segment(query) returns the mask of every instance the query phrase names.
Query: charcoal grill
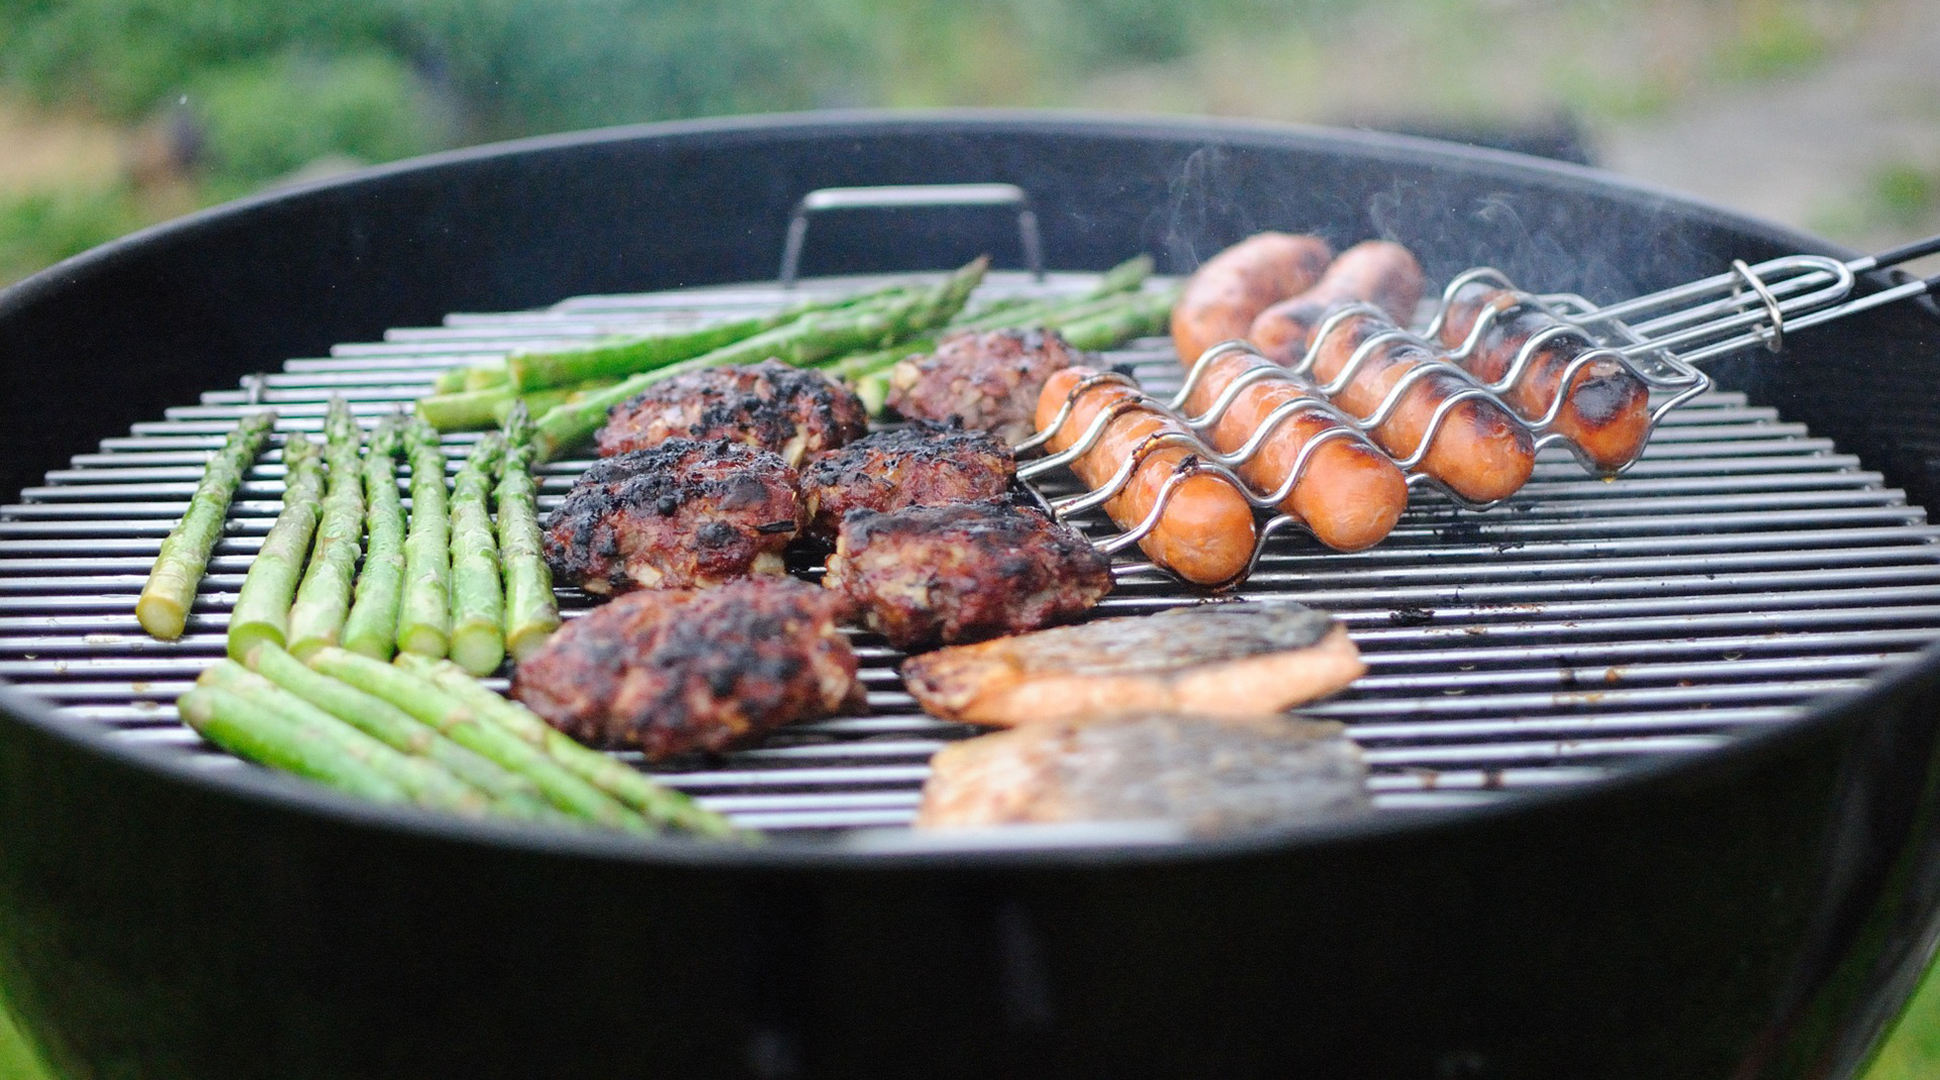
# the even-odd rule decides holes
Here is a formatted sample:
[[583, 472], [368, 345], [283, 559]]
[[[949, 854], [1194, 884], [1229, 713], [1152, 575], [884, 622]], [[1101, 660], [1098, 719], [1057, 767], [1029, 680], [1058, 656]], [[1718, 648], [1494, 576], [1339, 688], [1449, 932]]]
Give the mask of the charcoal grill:
[[[461, 822], [348, 802], [205, 750], [172, 716], [172, 697], [219, 651], [223, 614], [281, 493], [274, 456], [251, 470], [184, 641], [163, 646], [133, 627], [132, 596], [210, 450], [243, 410], [273, 403], [282, 430], [316, 430], [329, 393], [381, 414], [454, 362], [779, 304], [794, 294], [764, 283], [803, 192], [858, 184], [1011, 181], [1030, 193], [1050, 274], [996, 273], [987, 292], [1068, 292], [1129, 251], [1152, 250], [1172, 274], [1257, 227], [1322, 231], [1339, 244], [1382, 230], [1410, 243], [1442, 280], [1478, 262], [1604, 303], [1820, 243], [1587, 172], [1415, 140], [1237, 125], [985, 115], [753, 120], [599, 133], [448, 156], [223, 209], [87, 255], [0, 296], [0, 339], [15, 406], [0, 565], [0, 983], [59, 1063], [169, 1075], [530, 1075], [684, 1069], [702, 1075], [1012, 1074], [1233, 1075], [1785, 1075], [1849, 1071], [1926, 957], [1938, 881], [1931, 871], [1940, 551], [1922, 506], [1933, 498], [1940, 325], [1930, 308], [1881, 311], [1712, 368], [1722, 386], [1665, 414], [1643, 458], [1615, 483], [1588, 479], [1560, 446], [1545, 450], [1527, 490], [1483, 514], [1421, 490], [1390, 541], [1350, 556], [1276, 533], [1240, 596], [1289, 595], [1340, 614], [1372, 668], [1354, 691], [1305, 712], [1345, 721], [1371, 762], [1378, 813], [1367, 820], [1209, 843], [1138, 829], [933, 838], [904, 831], [929, 752], [969, 730], [914, 714], [880, 642], [859, 637], [872, 714], [795, 727], [755, 749], [660, 767], [665, 779], [777, 839], [756, 853]], [[987, 248], [1020, 263], [1014, 217], [910, 212], [818, 217], [797, 290], [866, 287], [871, 272], [935, 268]], [[1124, 556], [1109, 613], [1149, 610], [1200, 597]], [[1110, 356], [1164, 395], [1182, 374], [1167, 344], [1152, 339]], [[560, 462], [544, 478], [554, 500], [584, 462]]]

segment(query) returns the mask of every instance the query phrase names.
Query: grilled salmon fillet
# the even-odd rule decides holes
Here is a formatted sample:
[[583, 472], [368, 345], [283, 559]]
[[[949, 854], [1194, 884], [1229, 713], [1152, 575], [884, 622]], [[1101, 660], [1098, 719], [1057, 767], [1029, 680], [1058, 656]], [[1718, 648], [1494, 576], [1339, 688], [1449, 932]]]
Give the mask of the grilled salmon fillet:
[[1051, 721], [953, 743], [934, 754], [915, 825], [922, 828], [1040, 823], [1165, 820], [1201, 836], [1276, 825], [1357, 815], [1371, 809], [1360, 752], [1338, 724], [1274, 716], [1220, 717], [1143, 713]]
[[1355, 646], [1332, 616], [1292, 602], [1261, 601], [1184, 607], [1146, 616], [1119, 617], [943, 649], [909, 659], [900, 668], [907, 687], [925, 710], [941, 718], [1002, 726], [1139, 709], [1234, 716], [1272, 713], [1333, 693], [1366, 671]]

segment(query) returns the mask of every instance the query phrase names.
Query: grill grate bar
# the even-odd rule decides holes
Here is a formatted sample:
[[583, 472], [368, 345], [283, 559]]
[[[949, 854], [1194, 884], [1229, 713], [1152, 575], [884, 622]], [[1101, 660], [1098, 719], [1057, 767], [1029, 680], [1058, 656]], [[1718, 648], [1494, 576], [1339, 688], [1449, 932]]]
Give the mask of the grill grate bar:
[[[1940, 564], [1838, 571], [1789, 571], [1761, 574], [1735, 574], [1550, 581], [1501, 585], [1471, 585], [1451, 591], [1434, 587], [1367, 589], [1288, 589], [1282, 594], [1329, 610], [1353, 626], [1365, 622], [1370, 612], [1391, 623], [1396, 606], [1407, 610], [1404, 621], [1462, 624], [1580, 613], [1585, 621], [1607, 621], [1644, 613], [1766, 610], [1803, 611], [1940, 601]], [[33, 631], [76, 634], [139, 633], [124, 599], [117, 608], [100, 598], [82, 598], [73, 605], [105, 608], [107, 614], [0, 615], [0, 656], [10, 647], [13, 634]], [[224, 628], [235, 596], [205, 593], [199, 602], [199, 628], [218, 631]], [[1132, 598], [1118, 597], [1102, 605], [1103, 611], [1152, 606]], [[1434, 609], [1418, 606], [1432, 602], [1445, 605]]]
[[[1526, 490], [1496, 510], [1476, 515], [1424, 490], [1387, 543], [1355, 555], [1324, 552], [1298, 534], [1275, 538], [1241, 596], [1291, 596], [1336, 612], [1362, 647], [1371, 673], [1347, 693], [1304, 712], [1343, 721], [1365, 750], [1378, 807], [1453, 809], [1515, 793], [1591, 782], [1643, 759], [1706, 752], [1743, 733], [1793, 721], [1819, 696], [1855, 688], [1940, 638], [1940, 528], [1853, 456], [1737, 392], [1712, 392], [1667, 414], [1641, 461], [1614, 484], [1587, 478], [1564, 450], [1545, 451]], [[155, 643], [135, 628], [131, 604], [162, 537], [186, 504], [207, 454], [252, 404], [247, 391], [221, 387], [81, 456], [0, 512], [0, 676], [54, 705], [68, 722], [105, 726], [119, 738], [221, 769], [243, 766], [209, 749], [176, 719], [172, 701], [216, 655], [241, 576], [280, 504], [282, 468], [273, 458], [251, 469], [183, 640]], [[872, 713], [795, 726], [756, 748], [652, 766], [666, 780], [749, 825], [814, 834], [906, 825], [934, 748], [977, 729], [916, 714], [893, 669], [902, 656], [870, 635], [855, 636]], [[575, 344], [617, 333], [707, 323], [889, 279], [812, 282], [789, 294], [765, 284], [634, 296], [576, 298], [537, 312], [452, 314], [443, 326], [397, 328], [379, 342], [343, 343], [325, 357], [296, 358], [260, 381], [284, 431], [319, 432], [326, 397], [340, 391], [367, 422], [411, 400], [446, 366], [500, 360], [510, 349]], [[1200, 596], [1128, 560], [1101, 615], [1156, 611]], [[1163, 397], [1182, 373], [1162, 340], [1112, 354]], [[1046, 287], [1000, 272], [985, 287], [996, 295], [1041, 296], [1087, 288], [1091, 275], [1055, 275]], [[586, 461], [564, 461], [543, 471], [544, 502], [552, 505]], [[1075, 491], [1069, 477], [1046, 479], [1047, 493]], [[585, 609], [588, 598], [565, 591], [569, 616]], [[477, 436], [455, 435], [445, 445], [459, 452]]]

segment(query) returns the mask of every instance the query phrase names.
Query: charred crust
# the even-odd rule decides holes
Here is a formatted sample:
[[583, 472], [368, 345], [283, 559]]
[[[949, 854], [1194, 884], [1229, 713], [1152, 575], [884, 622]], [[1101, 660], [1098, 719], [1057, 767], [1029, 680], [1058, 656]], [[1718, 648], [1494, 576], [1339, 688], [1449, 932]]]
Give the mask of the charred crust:
[[1076, 618], [1109, 592], [1112, 584], [1109, 560], [1076, 531], [1034, 510], [996, 500], [931, 507], [911, 507], [886, 514], [859, 508], [842, 519], [837, 553], [823, 584], [852, 598], [868, 626], [902, 649], [968, 641], [1030, 630]]
[[830, 715], [855, 701], [857, 660], [835, 624], [843, 603], [825, 590], [790, 579], [736, 582], [711, 591], [663, 590], [632, 593], [567, 624], [541, 652], [518, 665], [512, 693], [556, 726], [589, 742], [638, 746], [653, 760], [692, 750], [719, 751], [790, 722]]
[[1051, 374], [1074, 363], [1079, 355], [1054, 331], [1038, 329], [1009, 329], [983, 332], [965, 331], [943, 337], [933, 353], [901, 362], [894, 373], [887, 404], [899, 414], [910, 419], [957, 420], [966, 428], [995, 432], [1006, 444], [1018, 442], [1031, 435], [1037, 394]]
[[748, 572], [758, 555], [780, 549], [800, 525], [801, 509], [795, 495], [796, 473], [778, 455], [725, 439], [707, 442], [673, 439], [649, 448], [599, 460], [583, 474], [543, 525], [543, 551], [554, 575], [567, 582], [623, 588], [638, 580], [667, 585], [709, 584]]
[[609, 410], [608, 421], [597, 437], [600, 455], [607, 456], [648, 448], [669, 438], [706, 439], [727, 438], [779, 453], [801, 438], [811, 452], [836, 447], [859, 437], [866, 429], [866, 410], [852, 391], [817, 371], [798, 369], [773, 359], [750, 365], [728, 366], [687, 373], [659, 383]]
[[817, 459], [803, 472], [801, 484], [803, 503], [812, 510], [810, 534], [832, 540], [845, 512], [859, 508], [886, 511], [909, 506], [985, 500], [1005, 495], [1015, 476], [1015, 460], [1005, 443], [986, 431], [966, 431], [951, 423], [918, 420], [901, 429], [875, 433]]

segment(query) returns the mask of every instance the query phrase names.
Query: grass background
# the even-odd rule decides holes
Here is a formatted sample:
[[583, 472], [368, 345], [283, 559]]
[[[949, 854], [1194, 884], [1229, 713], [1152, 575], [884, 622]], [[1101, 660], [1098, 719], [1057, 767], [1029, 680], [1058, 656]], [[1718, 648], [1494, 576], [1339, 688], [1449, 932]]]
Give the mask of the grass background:
[[[1241, 116], [1379, 127], [1576, 128], [1611, 165], [1867, 248], [1940, 230], [1940, 90], [1872, 81], [1853, 99], [1854, 71], [1935, 66], [1912, 17], [1932, 0], [1112, 0], [280, 0], [0, 0], [0, 284], [133, 229], [269, 185], [454, 146], [540, 132], [708, 114], [847, 106], [1036, 106]], [[1868, 1080], [1940, 1076], [1940, 979], [1929, 976]], [[1706, 185], [1746, 181], [1748, 171], [1716, 132], [1778, 146], [1798, 137], [1825, 150], [1816, 187], [1811, 154], [1751, 173], [1790, 182], [1789, 193]], [[0, 1080], [39, 1080], [35, 1056], [8, 1019], [0, 989]], [[1802, 116], [1758, 105], [1790, 94], [1830, 102], [1831, 122], [1813, 131]]]

